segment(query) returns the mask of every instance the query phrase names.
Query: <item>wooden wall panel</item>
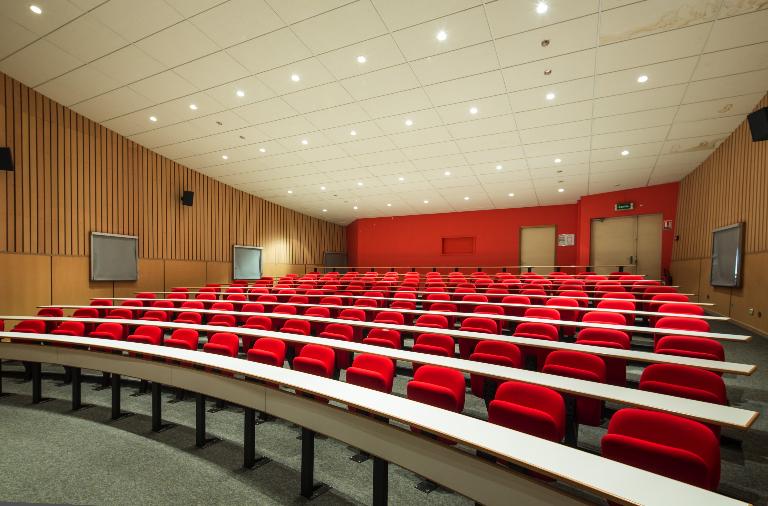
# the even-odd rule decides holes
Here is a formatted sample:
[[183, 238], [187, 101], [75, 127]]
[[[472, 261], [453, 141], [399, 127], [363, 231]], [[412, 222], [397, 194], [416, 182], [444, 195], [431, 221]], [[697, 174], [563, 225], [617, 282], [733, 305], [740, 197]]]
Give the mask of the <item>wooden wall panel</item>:
[[[305, 216], [230, 187], [165, 158], [79, 115], [0, 73], [0, 144], [12, 148], [17, 171], [0, 173], [0, 252], [85, 257], [89, 255], [89, 235], [91, 231], [136, 235], [140, 238], [140, 257], [149, 259], [230, 262], [233, 243], [264, 247], [269, 262], [283, 264], [321, 263], [324, 250], [343, 251], [347, 248], [344, 227]], [[194, 207], [181, 206], [180, 195], [185, 188], [195, 192]]]
[[206, 262], [206, 283], [226, 283], [231, 282], [233, 266], [231, 262]]
[[204, 286], [206, 282], [206, 262], [202, 261], [184, 261], [164, 260], [165, 291], [170, 291], [173, 287], [182, 286]]
[[114, 286], [113, 282], [106, 281], [90, 282], [90, 257], [54, 256], [51, 259], [51, 304], [89, 304], [90, 298], [99, 297], [114, 297]]
[[0, 254], [0, 309], [7, 314], [36, 314], [36, 305], [51, 304], [51, 257], [42, 255], [10, 254]]
[[160, 259], [146, 259], [140, 258], [138, 263], [139, 279], [136, 281], [122, 281], [114, 283], [114, 289], [115, 297], [129, 297], [134, 296], [136, 292], [143, 291], [160, 291], [164, 290], [165, 283], [164, 266], [164, 261]]

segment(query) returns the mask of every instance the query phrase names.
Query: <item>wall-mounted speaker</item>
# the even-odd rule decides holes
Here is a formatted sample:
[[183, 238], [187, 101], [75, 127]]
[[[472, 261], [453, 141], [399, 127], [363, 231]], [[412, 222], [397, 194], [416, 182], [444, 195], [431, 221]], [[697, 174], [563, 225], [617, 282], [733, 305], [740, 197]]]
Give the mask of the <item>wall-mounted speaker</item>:
[[758, 110], [748, 115], [748, 120], [753, 142], [768, 140], [768, 107]]
[[185, 190], [181, 198], [183, 205], [188, 206], [193, 206], [194, 192]]
[[0, 147], [0, 170], [7, 171], [13, 171], [14, 167], [12, 158], [11, 153], [11, 149], [8, 147]]

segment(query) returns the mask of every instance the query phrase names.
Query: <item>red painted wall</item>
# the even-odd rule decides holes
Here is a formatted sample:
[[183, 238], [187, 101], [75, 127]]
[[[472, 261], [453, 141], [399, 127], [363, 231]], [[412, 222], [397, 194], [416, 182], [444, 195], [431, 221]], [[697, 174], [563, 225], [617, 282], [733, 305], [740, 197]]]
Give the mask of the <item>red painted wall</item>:
[[[519, 261], [519, 236], [521, 226], [556, 225], [556, 233], [576, 233], [576, 246], [556, 248], [556, 262], [562, 265], [589, 264], [590, 227], [591, 219], [631, 214], [649, 214], [661, 212], [665, 220], [674, 218], [677, 201], [678, 183], [667, 184], [582, 197], [577, 204], [566, 205], [392, 217], [356, 220], [347, 227], [347, 249], [350, 266], [483, 266], [516, 265]], [[476, 237], [474, 255], [442, 255], [442, 237]], [[664, 230], [662, 240], [662, 267], [668, 269], [671, 256], [673, 232]], [[636, 209], [628, 212], [614, 212], [614, 203], [633, 200]]]

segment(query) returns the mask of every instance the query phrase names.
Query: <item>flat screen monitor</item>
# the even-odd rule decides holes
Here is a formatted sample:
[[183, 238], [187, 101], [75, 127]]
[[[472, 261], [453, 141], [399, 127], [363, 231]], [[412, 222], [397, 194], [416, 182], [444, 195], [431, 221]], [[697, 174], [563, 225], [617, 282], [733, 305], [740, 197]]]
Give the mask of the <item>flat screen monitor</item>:
[[742, 283], [743, 247], [743, 236], [744, 222], [720, 228], [713, 231], [713, 237], [711, 261], [711, 271], [710, 282], [712, 286], [729, 287], [740, 287]]
[[248, 246], [234, 245], [233, 250], [233, 280], [253, 280], [262, 278], [262, 248], [258, 247]]
[[134, 281], [138, 279], [138, 237], [130, 236], [91, 232], [90, 281]]

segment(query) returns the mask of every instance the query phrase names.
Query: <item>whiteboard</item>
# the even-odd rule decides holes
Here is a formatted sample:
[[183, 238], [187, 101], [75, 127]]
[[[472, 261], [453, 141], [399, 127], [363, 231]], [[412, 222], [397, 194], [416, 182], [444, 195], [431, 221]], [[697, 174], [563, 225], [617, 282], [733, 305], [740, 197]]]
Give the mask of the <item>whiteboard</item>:
[[262, 276], [262, 248], [258, 247], [249, 246], [233, 245], [233, 280], [247, 280], [260, 279]]
[[711, 286], [740, 287], [742, 280], [743, 240], [743, 222], [713, 230], [713, 240], [711, 260], [711, 269], [710, 282]]
[[90, 280], [95, 281], [133, 281], [138, 279], [138, 237], [130, 236], [91, 232]]

